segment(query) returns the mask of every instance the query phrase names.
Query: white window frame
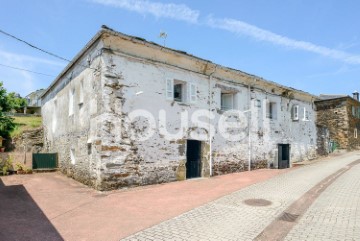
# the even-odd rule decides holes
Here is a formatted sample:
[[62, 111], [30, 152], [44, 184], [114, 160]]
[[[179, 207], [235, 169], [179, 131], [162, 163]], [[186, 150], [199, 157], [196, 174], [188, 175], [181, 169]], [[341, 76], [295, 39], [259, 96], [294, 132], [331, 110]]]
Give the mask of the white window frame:
[[[165, 95], [167, 100], [174, 101], [181, 103], [195, 103], [197, 100], [197, 86], [196, 84], [192, 82], [188, 82], [180, 80], [172, 79], [168, 78], [167, 80], [166, 78], [166, 91]], [[177, 85], [181, 85], [181, 99], [176, 99], [175, 96], [175, 86]]]
[[166, 99], [169, 100], [174, 100], [174, 80], [169, 78], [167, 79], [166, 80]]
[[[174, 80], [173, 83], [173, 100], [180, 103], [184, 103], [188, 102], [188, 91], [189, 93], [187, 82], [178, 80]], [[175, 86], [178, 86], [176, 85], [181, 85], [181, 98], [179, 99], [175, 98]]]
[[299, 105], [293, 105], [291, 112], [291, 116], [293, 121], [298, 121], [299, 119]]
[[82, 105], [84, 102], [84, 81], [83, 78], [80, 82], [79, 93], [79, 105]]
[[195, 103], [197, 100], [197, 88], [195, 83], [191, 83], [187, 86], [189, 86], [188, 95], [189, 93], [189, 102], [191, 103]]
[[70, 158], [71, 164], [75, 165], [76, 163], [76, 157], [75, 150], [76, 149], [72, 148], [70, 150]]
[[75, 115], [74, 114], [74, 99], [75, 91], [74, 89], [70, 89], [69, 94], [69, 116]]
[[[224, 111], [233, 110], [234, 108], [234, 104], [235, 94], [233, 93], [229, 93], [221, 92], [220, 95], [221, 95], [220, 98], [220, 109]], [[231, 98], [230, 102], [232, 102], [227, 106], [224, 105], [223, 97], [231, 97]]]
[[357, 140], [358, 136], [357, 133], [358, 135], [357, 131], [358, 131], [356, 127], [354, 130], [354, 138], [356, 138]]
[[276, 102], [268, 101], [267, 100], [266, 107], [266, 116], [268, 119], [275, 120], [277, 119], [277, 104]]

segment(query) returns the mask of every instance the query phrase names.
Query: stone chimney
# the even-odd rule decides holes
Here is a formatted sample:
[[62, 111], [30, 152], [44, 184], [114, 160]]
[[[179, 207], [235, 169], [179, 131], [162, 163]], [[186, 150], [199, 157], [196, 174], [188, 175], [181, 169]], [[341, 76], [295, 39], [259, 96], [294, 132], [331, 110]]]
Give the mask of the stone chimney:
[[359, 92], [355, 91], [353, 93], [353, 98], [358, 101], [359, 101]]

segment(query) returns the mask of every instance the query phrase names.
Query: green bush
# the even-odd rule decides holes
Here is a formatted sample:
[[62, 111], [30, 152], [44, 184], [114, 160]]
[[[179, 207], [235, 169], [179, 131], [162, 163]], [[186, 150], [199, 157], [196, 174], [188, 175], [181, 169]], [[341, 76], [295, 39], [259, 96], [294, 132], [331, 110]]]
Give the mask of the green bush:
[[5, 137], [9, 137], [12, 130], [15, 128], [14, 119], [8, 116], [5, 116], [0, 110], [0, 136]]

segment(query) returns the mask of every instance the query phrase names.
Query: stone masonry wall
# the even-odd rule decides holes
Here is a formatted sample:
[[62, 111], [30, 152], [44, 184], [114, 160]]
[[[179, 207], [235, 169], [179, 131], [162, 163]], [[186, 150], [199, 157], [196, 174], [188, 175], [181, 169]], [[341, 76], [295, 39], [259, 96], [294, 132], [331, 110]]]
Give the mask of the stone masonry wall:
[[328, 127], [330, 135], [330, 139], [336, 141], [338, 144], [340, 149], [347, 149], [349, 144], [348, 134], [349, 130], [348, 111], [346, 99], [337, 99], [333, 100], [322, 101], [316, 102], [317, 112], [316, 111], [317, 117], [317, 124], [323, 126]]
[[338, 144], [340, 149], [346, 149], [350, 150], [359, 148], [360, 144], [360, 136], [355, 135], [358, 131], [360, 134], [360, 103], [357, 101], [349, 97], [344, 97], [344, 98], [322, 101], [316, 102], [317, 112], [317, 123], [322, 126], [327, 127], [329, 131], [330, 139], [336, 141]]

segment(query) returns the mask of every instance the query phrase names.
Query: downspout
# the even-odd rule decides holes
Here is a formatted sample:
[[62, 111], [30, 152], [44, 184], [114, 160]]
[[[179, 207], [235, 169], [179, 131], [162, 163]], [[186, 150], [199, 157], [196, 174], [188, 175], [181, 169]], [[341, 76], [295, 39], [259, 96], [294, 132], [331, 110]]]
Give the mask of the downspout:
[[[210, 178], [213, 174], [213, 170], [212, 147], [212, 141], [211, 124], [211, 119], [209, 118], [208, 117], [209, 121], [209, 151], [210, 155], [209, 159], [210, 171]], [[217, 69], [218, 65], [216, 63], [214, 71], [209, 75], [209, 117], [212, 110], [212, 104], [213, 100], [212, 95], [212, 84], [213, 76]]]
[[251, 94], [250, 83], [248, 86], [248, 108], [249, 112], [248, 117], [248, 171], [251, 171], [251, 140], [250, 136], [251, 130], [250, 132], [251, 124], [251, 113], [252, 115], [251, 106]]
[[[248, 112], [249, 110], [248, 119], [248, 171], [251, 171], [251, 158], [252, 154], [251, 141], [251, 121], [252, 117], [251, 100], [251, 89], [250, 84], [249, 82], [248, 89]], [[255, 77], [253, 80], [253, 85], [257, 80]]]

